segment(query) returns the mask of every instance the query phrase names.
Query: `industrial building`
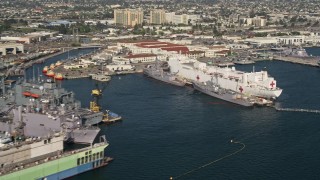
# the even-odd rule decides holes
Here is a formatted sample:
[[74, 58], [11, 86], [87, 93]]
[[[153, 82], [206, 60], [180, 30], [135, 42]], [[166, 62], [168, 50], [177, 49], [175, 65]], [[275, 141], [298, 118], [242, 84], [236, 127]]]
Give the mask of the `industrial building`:
[[23, 44], [15, 43], [3, 43], [5, 44], [0, 44], [0, 56], [2, 55], [13, 54], [24, 53], [24, 48]]

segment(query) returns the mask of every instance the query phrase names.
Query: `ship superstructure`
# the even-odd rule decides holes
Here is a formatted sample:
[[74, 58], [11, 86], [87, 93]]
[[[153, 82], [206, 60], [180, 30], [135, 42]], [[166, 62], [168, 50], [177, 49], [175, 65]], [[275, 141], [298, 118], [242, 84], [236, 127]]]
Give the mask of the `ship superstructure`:
[[[93, 143], [96, 136], [91, 134], [86, 131], [81, 131], [82, 136], [81, 139], [88, 139], [79, 143], [91, 145], [83, 148], [71, 149], [67, 152], [64, 141], [66, 137], [65, 132], [60, 129], [46, 129], [45, 126], [46, 122], [40, 122], [44, 119], [36, 119], [42, 124], [35, 124], [34, 120], [32, 115], [37, 116], [38, 112], [32, 112], [22, 106], [17, 106], [9, 113], [0, 117], [0, 132], [6, 132], [6, 136], [10, 137], [10, 142], [0, 143], [0, 180], [33, 179], [48, 179], [59, 180], [69, 177], [106, 165], [111, 159], [104, 157], [104, 149], [109, 145], [103, 136], [100, 143]], [[53, 118], [62, 119], [61, 115], [57, 115]]]
[[184, 81], [180, 81], [175, 75], [170, 73], [166, 62], [161, 62], [158, 60], [156, 60], [156, 63], [151, 65], [149, 65], [143, 69], [143, 73], [148, 76], [155, 79], [171, 84], [178, 86], [184, 86], [185, 84], [185, 82]]
[[[84, 109], [80, 107], [80, 102], [74, 99], [74, 94], [59, 87], [54, 83], [48, 80], [48, 82], [36, 83], [18, 82], [14, 88], [8, 89], [4, 86], [1, 92], [0, 105], [0, 180], [33, 179], [41, 180], [39, 179], [57, 180], [64, 179], [109, 164], [107, 163], [113, 159], [105, 157], [104, 149], [109, 145], [104, 136], [100, 137], [100, 142], [96, 143], [95, 139], [100, 131], [98, 127], [93, 126], [88, 122], [93, 120], [97, 114], [103, 118], [103, 114], [93, 112], [88, 109]], [[70, 143], [78, 143], [83, 146], [69, 146]]]
[[[21, 124], [17, 122], [27, 123], [23, 128], [26, 135], [31, 136], [45, 135], [49, 132], [56, 131], [64, 133], [65, 141], [70, 142], [77, 142], [86, 143], [91, 141], [101, 130], [97, 127], [93, 127], [92, 125], [100, 123], [105, 115], [101, 112], [94, 112], [86, 108], [81, 108], [81, 103], [74, 98], [74, 93], [57, 86], [57, 84], [49, 80], [48, 82], [37, 83], [17, 82], [14, 88], [9, 89], [3, 88], [0, 100], [0, 117], [7, 117], [12, 113], [15, 115], [12, 123], [8, 123], [4, 118], [0, 123], [0, 131], [7, 132], [11, 132]], [[42, 127], [39, 129], [33, 127]], [[17, 109], [18, 105], [21, 109]], [[22, 118], [22, 122], [18, 120]], [[85, 138], [82, 134], [86, 134]]]
[[263, 70], [259, 72], [247, 72], [239, 71], [232, 67], [231, 68], [227, 67], [209, 66], [205, 63], [200, 62], [196, 60], [190, 59], [184, 56], [178, 55], [176, 56], [170, 57], [168, 62], [171, 72], [184, 79], [192, 83], [193, 81], [200, 82], [205, 82], [210, 81], [224, 89], [227, 89], [244, 94], [248, 96], [254, 96], [272, 99], [279, 97], [282, 92], [282, 89], [278, 88], [276, 80], [272, 77], [269, 76], [267, 71]]

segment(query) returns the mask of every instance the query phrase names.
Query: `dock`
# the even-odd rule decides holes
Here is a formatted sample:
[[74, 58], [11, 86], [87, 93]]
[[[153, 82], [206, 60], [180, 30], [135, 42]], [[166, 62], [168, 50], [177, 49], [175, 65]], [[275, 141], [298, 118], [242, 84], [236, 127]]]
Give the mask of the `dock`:
[[308, 109], [291, 108], [281, 108], [275, 107], [276, 110], [279, 111], [295, 112], [300, 112], [315, 113], [320, 114], [320, 110]]
[[274, 55], [273, 58], [273, 60], [283, 61], [292, 63], [306, 65], [315, 67], [319, 67], [318, 61], [319, 63], [319, 57], [301, 57], [285, 56], [280, 56]]

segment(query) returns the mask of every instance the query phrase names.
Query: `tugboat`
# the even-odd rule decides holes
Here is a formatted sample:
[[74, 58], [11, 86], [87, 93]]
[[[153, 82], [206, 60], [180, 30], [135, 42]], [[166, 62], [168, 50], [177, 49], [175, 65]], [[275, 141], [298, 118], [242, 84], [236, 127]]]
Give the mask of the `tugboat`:
[[47, 73], [48, 69], [48, 66], [45, 66], [42, 71], [43, 73]]
[[63, 80], [63, 75], [60, 73], [58, 73], [54, 75], [54, 79], [57, 80]]
[[46, 76], [50, 77], [54, 77], [55, 75], [54, 71], [50, 70], [46, 73]]

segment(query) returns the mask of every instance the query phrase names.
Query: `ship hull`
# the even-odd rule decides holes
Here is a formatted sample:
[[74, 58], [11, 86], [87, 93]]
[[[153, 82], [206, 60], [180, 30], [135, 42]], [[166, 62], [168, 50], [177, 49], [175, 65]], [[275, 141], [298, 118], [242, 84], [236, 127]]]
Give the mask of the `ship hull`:
[[[101, 163], [101, 160], [97, 160], [89, 163], [78, 166], [67, 170], [50, 175], [45, 177], [48, 180], [59, 180], [64, 179], [81, 174], [94, 169], [107, 165], [107, 163]], [[42, 180], [45, 178], [43, 177], [42, 177], [37, 180]]]
[[255, 104], [247, 100], [235, 97], [239, 94], [235, 94], [237, 93], [232, 94], [231, 92], [226, 91], [223, 93], [221, 93], [215, 92], [213, 87], [211, 87], [197, 83], [193, 82], [195, 83], [192, 83], [194, 88], [195, 89], [203, 93], [216, 98], [229, 102], [243, 106], [248, 107], [250, 107], [254, 105]]
[[[44, 180], [42, 179], [51, 180], [59, 180], [67, 178], [73, 176], [104, 166], [108, 164], [108, 159], [104, 157], [104, 149], [108, 146], [107, 144], [102, 146], [90, 148], [85, 150], [87, 151], [76, 152], [68, 156], [52, 160], [49, 159], [46, 163], [40, 163], [31, 167], [12, 172], [12, 173], [1, 176], [0, 180], [5, 180], [28, 179], [33, 179]], [[88, 155], [90, 151], [91, 155]]]
[[101, 122], [102, 122], [104, 114], [102, 112], [99, 112], [91, 114], [87, 115], [84, 115], [82, 119], [83, 119], [83, 124], [88, 125], [95, 125], [100, 123]]
[[167, 74], [166, 73], [162, 73], [162, 76], [160, 72], [158, 73], [154, 70], [148, 69], [150, 68], [145, 68], [143, 71], [143, 72], [145, 75], [160, 81], [171, 84], [176, 86], [180, 86], [181, 87], [185, 85], [185, 83], [180, 81], [175, 80], [175, 77]]

